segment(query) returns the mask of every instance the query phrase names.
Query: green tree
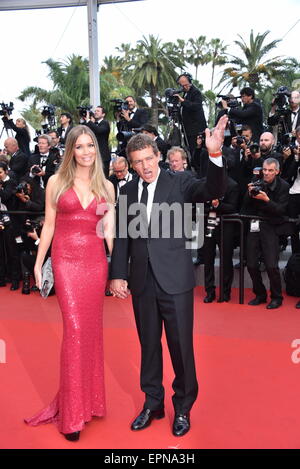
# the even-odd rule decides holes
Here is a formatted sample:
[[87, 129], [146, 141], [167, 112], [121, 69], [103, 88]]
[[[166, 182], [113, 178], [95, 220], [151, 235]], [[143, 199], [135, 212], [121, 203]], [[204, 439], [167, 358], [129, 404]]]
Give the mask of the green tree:
[[270, 31], [255, 35], [251, 29], [248, 45], [241, 35], [237, 35], [240, 39], [233, 42], [241, 49], [241, 56], [230, 56], [229, 61], [232, 65], [224, 70], [220, 83], [224, 83], [230, 85], [231, 89], [237, 86], [240, 87], [247, 85], [258, 91], [262, 89], [266, 83], [275, 79], [281, 74], [284, 67], [284, 62], [282, 56], [276, 56], [271, 58], [267, 58], [268, 54], [274, 49], [281, 40], [274, 40], [266, 44], [265, 41]]
[[199, 67], [207, 64], [211, 60], [208, 48], [208, 45], [206, 41], [206, 36], [200, 36], [195, 39], [191, 38], [189, 39], [187, 48], [186, 53], [186, 62], [194, 66], [196, 70], [195, 75], [195, 79], [199, 78], [198, 77], [198, 71]]
[[128, 60], [126, 69], [130, 74], [128, 81], [128, 85], [136, 90], [140, 95], [149, 96], [151, 100], [151, 120], [153, 125], [158, 126], [159, 96], [165, 88], [170, 87], [170, 83], [174, 82], [177, 76], [176, 67], [182, 67], [183, 63], [181, 58], [177, 56], [171, 48], [170, 43], [162, 44], [159, 38], [150, 35], [149, 38], [143, 37], [132, 51]]

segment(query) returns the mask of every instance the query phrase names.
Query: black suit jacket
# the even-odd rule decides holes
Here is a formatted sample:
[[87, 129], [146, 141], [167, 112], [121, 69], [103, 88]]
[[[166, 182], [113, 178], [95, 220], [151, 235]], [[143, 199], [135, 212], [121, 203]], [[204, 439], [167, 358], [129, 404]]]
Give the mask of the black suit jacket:
[[260, 135], [263, 133], [263, 111], [261, 105], [255, 101], [251, 102], [253, 103], [246, 104], [241, 108], [233, 108], [229, 110], [229, 117], [234, 119], [237, 124], [249, 125], [252, 131], [253, 136], [252, 139], [255, 142], [259, 142]]
[[110, 132], [110, 126], [108, 121], [103, 119], [102, 121], [98, 123], [89, 121], [89, 122], [83, 124], [88, 126], [94, 133], [96, 137], [98, 144], [102, 160], [105, 161], [110, 161], [111, 157], [110, 152], [109, 145], [108, 141]]
[[[284, 117], [284, 121], [286, 125], [288, 133], [292, 131], [292, 124], [291, 115], [292, 111], [290, 110], [288, 110], [286, 116]], [[280, 115], [277, 113], [273, 114], [275, 115], [269, 117], [267, 123], [269, 124], [267, 125], [273, 126], [277, 125], [279, 123]], [[299, 125], [300, 127], [300, 110], [299, 110], [297, 118], [296, 129]]]
[[[45, 167], [45, 176], [43, 176], [44, 187], [46, 187], [48, 180], [56, 171], [59, 164], [59, 153], [58, 149], [54, 148], [50, 149], [48, 158], [47, 159]], [[27, 171], [28, 175], [30, 172], [30, 168], [35, 165], [40, 166], [42, 165], [40, 163], [41, 159], [41, 155], [37, 153], [30, 156], [28, 160], [28, 164]], [[40, 177], [36, 175], [33, 179], [35, 180], [38, 185], [40, 185]]]
[[70, 124], [67, 128], [67, 130], [63, 139], [62, 134], [62, 132], [64, 128], [62, 126], [58, 128], [57, 127], [57, 131], [59, 135], [60, 139], [60, 143], [64, 145], [65, 145], [67, 136], [71, 129], [74, 127], [73, 124]]
[[206, 127], [206, 121], [202, 105], [202, 95], [199, 89], [198, 90], [193, 84], [185, 96], [184, 100], [181, 104], [182, 108], [182, 120], [186, 134], [189, 135], [197, 135], [203, 131]]
[[28, 162], [28, 156], [20, 150], [18, 150], [11, 158], [9, 162], [9, 167], [12, 172], [13, 170], [13, 174], [18, 183], [19, 179], [26, 174]]
[[[135, 215], [129, 214], [129, 207], [138, 202], [138, 189], [139, 177], [122, 187], [117, 210], [117, 231], [111, 263], [111, 279], [129, 279], [130, 289], [135, 296], [142, 293], [146, 281], [148, 264], [150, 262], [155, 278], [163, 290], [169, 294], [178, 294], [191, 290], [195, 285], [194, 271], [191, 253], [186, 247], [187, 240], [183, 228], [184, 221], [182, 214], [179, 214], [179, 222], [182, 227], [182, 236], [176, 238], [174, 218], [178, 224], [178, 217], [170, 217], [167, 226], [170, 230], [170, 236], [162, 237], [162, 223], [167, 221], [160, 216], [153, 218], [153, 209], [151, 217], [151, 229], [155, 229], [159, 236], [146, 238], [132, 236], [128, 229], [135, 221]], [[161, 170], [154, 195], [153, 203], [160, 204], [165, 203], [170, 206], [175, 203], [183, 210], [184, 203], [201, 202], [222, 197], [225, 191], [226, 181], [224, 168], [217, 167], [214, 163], [210, 162], [208, 170], [207, 182], [204, 183], [184, 172], [176, 173]], [[121, 238], [120, 227], [127, 227], [127, 235]], [[128, 277], [128, 261], [130, 257], [130, 273]], [[127, 196], [126, 200], [121, 199], [121, 195]]]

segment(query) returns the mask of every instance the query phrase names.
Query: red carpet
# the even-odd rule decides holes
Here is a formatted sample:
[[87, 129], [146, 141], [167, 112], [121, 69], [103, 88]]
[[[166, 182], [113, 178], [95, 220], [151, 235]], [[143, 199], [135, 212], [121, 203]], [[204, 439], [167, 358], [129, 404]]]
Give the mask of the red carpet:
[[[143, 406], [143, 396], [139, 389], [139, 349], [130, 300], [122, 301], [110, 297], [105, 299], [105, 369], [108, 413], [104, 419], [95, 419], [86, 426], [78, 443], [68, 443], [52, 424], [33, 428], [23, 423], [23, 418], [34, 414], [54, 397], [58, 387], [60, 343], [62, 333], [59, 309], [55, 296], [44, 300], [36, 293], [27, 296], [21, 295], [20, 291], [10, 292], [8, 288], [0, 288], [0, 344], [6, 343], [6, 363], [0, 363], [1, 388], [0, 393], [0, 448], [105, 448], [109, 449], [140, 448], [163, 449], [174, 448], [300, 448], [300, 407], [299, 402], [300, 364], [293, 363], [291, 357], [294, 350], [291, 345], [294, 339], [300, 339], [300, 311], [295, 309], [296, 298], [285, 297], [284, 306], [274, 311], [265, 310], [265, 305], [254, 307], [238, 305], [238, 293], [234, 292], [232, 303], [215, 303], [207, 305], [202, 304], [203, 291], [200, 287], [196, 290], [195, 323], [195, 349], [200, 390], [198, 399], [191, 413], [191, 431], [182, 438], [172, 437], [171, 430], [173, 411], [171, 402], [173, 374], [168, 352], [165, 357], [166, 418], [152, 423], [151, 427], [137, 433], [130, 431], [129, 424]], [[251, 298], [253, 293], [247, 290], [245, 302]]]

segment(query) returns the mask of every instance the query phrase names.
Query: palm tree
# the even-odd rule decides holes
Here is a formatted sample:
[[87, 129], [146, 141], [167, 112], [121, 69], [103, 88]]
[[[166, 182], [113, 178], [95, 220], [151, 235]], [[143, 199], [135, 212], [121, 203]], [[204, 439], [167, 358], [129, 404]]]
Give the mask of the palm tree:
[[137, 44], [136, 48], [132, 50], [131, 57], [127, 64], [126, 70], [131, 73], [128, 80], [128, 85], [132, 87], [142, 96], [148, 94], [151, 100], [151, 120], [153, 125], [157, 127], [158, 123], [159, 93], [175, 81], [177, 76], [176, 67], [180, 67], [183, 65], [182, 61], [174, 52], [168, 44], [162, 44], [160, 39], [150, 34], [149, 38], [144, 37]]
[[210, 57], [208, 49], [208, 45], [206, 41], [206, 36], [200, 36], [196, 39], [190, 38], [188, 44], [192, 47], [186, 50], [186, 61], [191, 64], [195, 66], [196, 70], [195, 76], [196, 80], [198, 76], [198, 70], [199, 66], [205, 65], [210, 61]]
[[252, 29], [251, 31], [248, 45], [241, 35], [237, 35], [240, 39], [233, 42], [240, 48], [243, 55], [239, 56], [234, 56], [232, 55], [229, 61], [232, 65], [224, 70], [220, 83], [226, 83], [231, 85], [231, 89], [237, 86], [239, 87], [247, 85], [259, 91], [266, 81], [271, 81], [280, 75], [284, 63], [281, 56], [277, 56], [269, 59], [265, 58], [273, 48], [274, 49], [281, 40], [274, 40], [267, 44], [265, 44], [265, 39], [271, 31], [267, 31], [261, 34], [259, 32], [255, 37]]
[[78, 105], [84, 105], [88, 104], [89, 98], [89, 73], [88, 60], [73, 54], [64, 62], [60, 62], [49, 59], [45, 62], [49, 68], [49, 77], [53, 83], [53, 90], [49, 91], [38, 87], [29, 87], [23, 90], [19, 98], [20, 100], [24, 101], [29, 98], [33, 98], [33, 105], [35, 106], [39, 103], [53, 104], [61, 110], [69, 112], [74, 115], [78, 113], [76, 109]]

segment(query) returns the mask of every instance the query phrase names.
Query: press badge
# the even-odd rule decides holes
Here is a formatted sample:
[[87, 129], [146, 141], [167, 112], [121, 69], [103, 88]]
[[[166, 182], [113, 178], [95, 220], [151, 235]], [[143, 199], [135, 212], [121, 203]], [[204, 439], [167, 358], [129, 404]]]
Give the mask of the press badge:
[[254, 220], [253, 218], [250, 223], [250, 232], [259, 232], [260, 230], [259, 224], [259, 220]]

